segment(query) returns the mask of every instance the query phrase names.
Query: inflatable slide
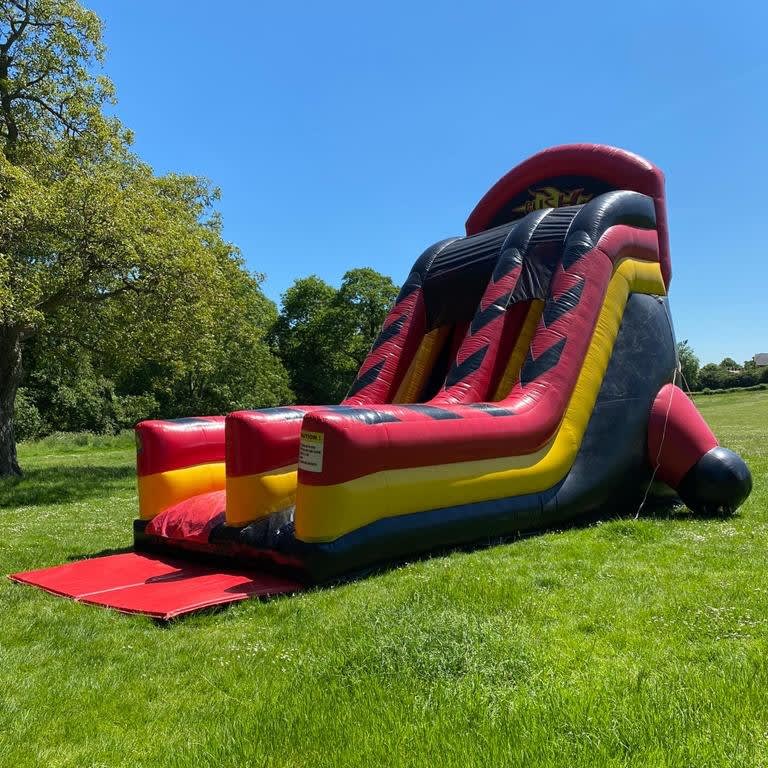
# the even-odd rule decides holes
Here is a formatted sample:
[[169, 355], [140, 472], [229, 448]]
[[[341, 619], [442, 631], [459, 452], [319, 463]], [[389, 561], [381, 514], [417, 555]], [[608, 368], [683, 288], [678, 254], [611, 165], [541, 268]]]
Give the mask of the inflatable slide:
[[459, 546], [485, 544], [596, 513], [633, 514], [649, 496], [679, 497], [696, 514], [732, 513], [751, 492], [751, 475], [741, 457], [721, 446], [677, 382], [678, 362], [667, 298], [671, 277], [663, 175], [652, 163], [625, 151], [599, 145], [569, 145], [542, 151], [509, 172], [488, 191], [468, 217], [465, 236], [441, 240], [419, 256], [344, 402], [336, 406], [291, 406], [172, 421], [146, 421], [136, 426], [139, 516], [134, 525], [135, 551], [13, 577], [83, 601], [164, 617], [257, 594], [288, 592], [428, 553]]

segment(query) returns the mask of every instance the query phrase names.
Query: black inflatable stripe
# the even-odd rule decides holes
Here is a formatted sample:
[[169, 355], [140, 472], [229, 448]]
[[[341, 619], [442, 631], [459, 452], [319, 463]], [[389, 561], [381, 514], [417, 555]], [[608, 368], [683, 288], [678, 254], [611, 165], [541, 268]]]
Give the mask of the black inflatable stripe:
[[522, 255], [516, 247], [512, 247], [504, 250], [498, 260], [492, 276], [492, 282], [496, 283], [522, 264]]
[[593, 248], [593, 242], [586, 232], [574, 232], [569, 239], [560, 262], [564, 271], [568, 271], [577, 263]]
[[512, 290], [495, 299], [487, 308], [478, 311], [472, 321], [470, 328], [470, 334], [473, 335], [479, 330], [484, 327], [498, 316], [504, 313], [508, 305], [512, 295]]
[[421, 276], [418, 272], [412, 271], [402, 286], [400, 291], [396, 299], [395, 304], [396, 305], [420, 288], [422, 284], [422, 280]]
[[286, 407], [273, 407], [273, 408], [258, 409], [259, 415], [263, 417], [265, 416], [275, 420], [284, 421], [290, 421], [299, 420], [303, 418], [305, 414], [305, 410]]
[[549, 348], [534, 359], [529, 349], [527, 358], [520, 375], [520, 383], [525, 386], [538, 378], [555, 366], [559, 361], [561, 355], [566, 343], [566, 339], [564, 338], [555, 343]]
[[492, 416], [512, 416], [516, 412], [512, 409], [498, 406], [492, 403], [474, 403], [467, 406], [467, 407], [484, 412]]
[[420, 404], [415, 404], [406, 406], [407, 409], [426, 416], [436, 420], [458, 419], [462, 418], [460, 414], [435, 406]]
[[372, 346], [371, 352], [399, 334], [406, 322], [407, 316], [404, 314], [399, 317], [383, 329]]
[[197, 425], [201, 425], [211, 424], [210, 420], [197, 417], [181, 417], [177, 418], [169, 419], [162, 420], [176, 424]]
[[451, 369], [445, 381], [445, 387], [448, 388], [461, 381], [469, 375], [478, 370], [488, 350], [488, 344], [468, 356], [462, 363], [456, 363]]
[[385, 423], [391, 423], [400, 421], [395, 415], [377, 410], [351, 406], [336, 405], [338, 406], [325, 406], [324, 410], [333, 412], [351, 420], [370, 425]]
[[586, 280], [582, 278], [578, 283], [571, 288], [565, 291], [557, 298], [552, 298], [547, 301], [542, 316], [544, 325], [548, 327], [562, 317], [579, 303]]
[[535, 245], [546, 242], [563, 242], [577, 213], [583, 206], [579, 205], [577, 206], [566, 206], [551, 210], [535, 230], [531, 238], [531, 245]]
[[459, 267], [466, 268], [478, 261], [485, 261], [491, 258], [495, 261], [499, 254], [502, 246], [511, 230], [519, 224], [517, 222], [490, 229], [476, 235], [459, 239], [451, 243], [437, 255], [429, 271], [429, 280], [443, 272], [450, 271]]
[[374, 382], [385, 364], [385, 360], [381, 360], [369, 368], [354, 381], [346, 397], [351, 397], [367, 386]]

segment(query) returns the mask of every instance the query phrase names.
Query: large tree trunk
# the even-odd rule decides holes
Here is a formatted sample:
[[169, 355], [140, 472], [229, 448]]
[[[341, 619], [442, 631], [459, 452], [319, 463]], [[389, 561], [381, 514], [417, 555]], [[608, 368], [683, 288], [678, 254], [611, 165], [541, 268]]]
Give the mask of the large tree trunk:
[[22, 353], [21, 334], [17, 328], [0, 325], [0, 477], [21, 475], [21, 470], [18, 464], [17, 458], [13, 416], [15, 399], [22, 376]]

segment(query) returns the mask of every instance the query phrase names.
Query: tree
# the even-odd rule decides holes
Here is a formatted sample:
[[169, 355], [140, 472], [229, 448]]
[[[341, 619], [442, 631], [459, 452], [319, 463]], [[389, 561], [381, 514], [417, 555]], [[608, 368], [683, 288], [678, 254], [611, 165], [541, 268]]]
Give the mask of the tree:
[[88, 68], [103, 57], [99, 19], [72, 0], [0, 0], [0, 134], [4, 142], [4, 155], [0, 162], [0, 214], [3, 218], [0, 234], [0, 403], [0, 476], [21, 473], [16, 458], [13, 422], [14, 402], [22, 375], [22, 344], [35, 333], [46, 313], [65, 298], [65, 285], [46, 286], [41, 274], [57, 261], [67, 261], [69, 256], [57, 253], [53, 237], [48, 248], [32, 247], [32, 243], [14, 240], [32, 220], [41, 221], [49, 206], [44, 182], [30, 173], [29, 167], [53, 165], [45, 155], [66, 139], [73, 141], [90, 129], [97, 136], [119, 142], [116, 125], [101, 118], [101, 107], [111, 96], [111, 86], [106, 79], [91, 75]]
[[699, 372], [698, 382], [701, 387], [705, 389], [722, 389], [729, 387], [728, 380], [729, 375], [727, 370], [716, 364], [711, 363], [702, 367]]
[[334, 403], [343, 399], [350, 384], [366, 356], [397, 294], [397, 288], [391, 279], [369, 268], [349, 270], [344, 276], [340, 287], [336, 291], [316, 275], [298, 280], [283, 295], [282, 308], [273, 336], [277, 351], [290, 375], [292, 388], [299, 402], [310, 404]]
[[353, 366], [347, 386], [351, 383], [352, 378], [364, 361], [386, 317], [387, 313], [397, 297], [398, 289], [390, 277], [381, 274], [371, 268], [357, 268], [346, 272], [333, 303], [336, 314], [344, 331], [347, 343], [347, 351], [353, 362]]
[[273, 329], [272, 338], [276, 352], [289, 373], [291, 386], [299, 403], [323, 403], [324, 394], [329, 391], [328, 372], [332, 367], [329, 357], [337, 352], [329, 347], [324, 321], [332, 305], [336, 291], [315, 274], [298, 280], [282, 295], [282, 309]]
[[[25, 368], [29, 371], [25, 377], [22, 398], [17, 395], [15, 411], [16, 415], [15, 429], [17, 438], [32, 438], [55, 431], [76, 431], [111, 432], [121, 426], [121, 404], [113, 382], [98, 370], [90, 353], [71, 341], [58, 338], [53, 334], [42, 333], [35, 337], [25, 348]], [[37, 412], [39, 422], [35, 424], [30, 408]]]
[[[293, 397], [286, 370], [273, 353], [266, 336], [276, 322], [278, 314], [275, 305], [265, 297], [260, 288], [261, 277], [251, 275], [235, 260], [227, 259], [221, 263], [226, 272], [220, 299], [210, 307], [210, 313], [200, 324], [198, 312], [197, 328], [185, 344], [171, 347], [160, 353], [156, 352], [142, 362], [121, 367], [120, 358], [109, 362], [110, 370], [118, 372], [118, 391], [140, 395], [151, 392], [158, 404], [158, 412], [165, 417], [176, 417], [279, 405], [291, 401]], [[190, 327], [179, 318], [180, 328]]]
[[[159, 177], [130, 151], [130, 135], [115, 118], [106, 119], [101, 111], [113, 95], [108, 79], [92, 74], [104, 55], [99, 18], [72, 0], [0, 0], [0, 138], [4, 144], [0, 159], [0, 476], [20, 473], [16, 455], [13, 417], [15, 397], [22, 381], [24, 349], [42, 334], [86, 348], [97, 368], [125, 372], [151, 360], [177, 385], [187, 377], [193, 404], [212, 404], [243, 393], [223, 392], [216, 370], [225, 349], [244, 351], [243, 368], [257, 366], [265, 387], [273, 386], [277, 396], [289, 395], [283, 371], [271, 358], [263, 336], [274, 317], [254, 278], [244, 272], [238, 252], [222, 239], [218, 218], [212, 211], [217, 194], [205, 180], [176, 174]], [[244, 327], [248, 319], [258, 323], [252, 333]], [[223, 342], [222, 329], [232, 330]]]
[[[169, 418], [276, 405], [292, 400], [287, 373], [266, 342], [265, 335], [277, 319], [277, 308], [260, 290], [260, 277], [248, 274], [237, 262], [229, 258], [221, 265], [228, 271], [221, 296], [208, 317], [201, 322], [201, 311], [193, 310], [184, 327], [189, 331], [187, 342], [180, 346], [165, 343], [153, 349], [144, 348], [140, 360], [111, 343], [110, 334], [93, 333], [89, 327], [78, 329], [76, 342], [69, 338], [71, 331], [61, 322], [50, 324], [28, 345], [24, 355], [28, 372], [16, 403], [16, 437], [21, 439], [36, 437], [54, 431], [80, 431], [109, 432], [132, 427], [138, 419], [152, 417]], [[176, 318], [165, 318], [176, 325]], [[142, 341], [138, 337], [130, 346]]]
[[96, 14], [83, 8], [76, 0], [0, 0], [0, 135], [4, 138], [6, 158], [20, 162], [29, 151], [34, 153], [42, 146], [52, 148], [62, 136], [72, 137], [100, 131], [107, 123], [100, 109], [104, 103], [113, 100], [113, 86], [107, 78], [93, 74], [93, 65], [103, 62], [104, 48], [101, 38], [101, 22]]
[[740, 370], [741, 366], [732, 358], [726, 357], [719, 363], [719, 367], [724, 370], [731, 371]]
[[687, 339], [677, 343], [677, 352], [684, 383], [689, 390], [695, 390], [698, 386], [700, 363], [698, 358], [695, 354]]

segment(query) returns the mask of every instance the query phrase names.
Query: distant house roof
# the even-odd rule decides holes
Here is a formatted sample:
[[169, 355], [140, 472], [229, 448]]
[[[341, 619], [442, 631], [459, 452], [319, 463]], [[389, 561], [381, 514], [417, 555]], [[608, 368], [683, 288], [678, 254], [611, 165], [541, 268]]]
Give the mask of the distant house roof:
[[768, 353], [759, 353], [753, 356], [753, 360], [757, 366], [768, 366]]

